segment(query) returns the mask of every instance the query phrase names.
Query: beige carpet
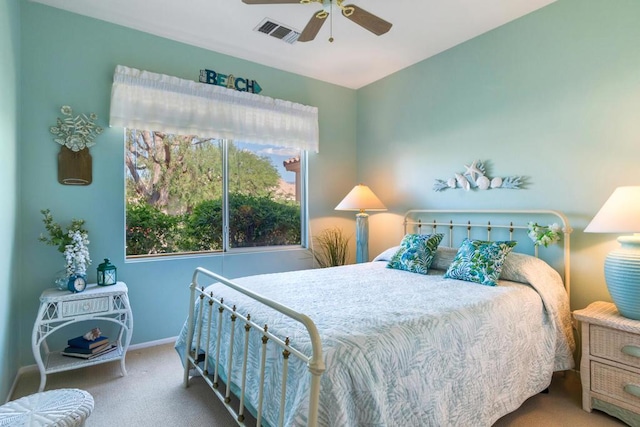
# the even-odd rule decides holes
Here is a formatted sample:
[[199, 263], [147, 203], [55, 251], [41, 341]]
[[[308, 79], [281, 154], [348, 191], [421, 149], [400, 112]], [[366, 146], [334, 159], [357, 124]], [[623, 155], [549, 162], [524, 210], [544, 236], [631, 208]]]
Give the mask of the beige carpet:
[[[121, 376], [118, 362], [49, 375], [47, 379], [46, 389], [65, 388], [81, 388], [91, 393], [95, 401], [94, 411], [87, 421], [87, 427], [125, 426], [157, 426], [224, 427], [237, 425], [203, 381], [194, 379], [189, 388], [182, 388], [183, 373], [179, 358], [172, 345], [162, 345], [128, 352], [126, 362], [128, 376]], [[549, 394], [540, 394], [529, 399], [517, 411], [500, 419], [495, 426], [594, 427], [620, 426], [625, 424], [597, 410], [590, 414], [581, 409], [581, 396], [579, 376], [573, 372], [554, 376]], [[39, 372], [31, 371], [22, 376], [12, 397], [14, 399], [36, 392], [39, 384]]]

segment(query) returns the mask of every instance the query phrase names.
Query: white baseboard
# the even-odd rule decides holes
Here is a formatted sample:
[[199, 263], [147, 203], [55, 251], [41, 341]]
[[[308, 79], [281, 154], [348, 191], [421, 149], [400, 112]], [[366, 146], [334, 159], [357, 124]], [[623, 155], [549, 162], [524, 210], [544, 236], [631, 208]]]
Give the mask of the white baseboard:
[[5, 399], [5, 403], [9, 402], [17, 386], [20, 377], [27, 372], [36, 371], [38, 370], [37, 365], [33, 364], [34, 365], [30, 365], [23, 367], [19, 368], [17, 373]]
[[[19, 380], [22, 375], [29, 372], [34, 371], [38, 371], [38, 368], [36, 364], [32, 364], [19, 368], [4, 403], [9, 402], [17, 386]], [[129, 346], [128, 350], [137, 350], [171, 343], [175, 343], [178, 336], [171, 337], [132, 345]]]
[[171, 337], [147, 342], [131, 345], [130, 346], [128, 350], [135, 350], [142, 349], [150, 347], [172, 343], [175, 343], [178, 337], [179, 336], [173, 336], [175, 337]]

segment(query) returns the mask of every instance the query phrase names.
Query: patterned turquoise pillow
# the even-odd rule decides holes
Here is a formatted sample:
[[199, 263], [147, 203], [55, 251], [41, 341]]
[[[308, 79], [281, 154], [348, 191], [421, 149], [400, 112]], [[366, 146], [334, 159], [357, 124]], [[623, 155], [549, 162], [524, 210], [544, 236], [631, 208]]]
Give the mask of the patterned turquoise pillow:
[[453, 261], [445, 273], [444, 277], [468, 281], [490, 286], [495, 286], [500, 274], [505, 258], [513, 248], [517, 242], [513, 241], [497, 241], [493, 242], [487, 241], [465, 239], [459, 249]]
[[443, 234], [407, 234], [403, 239], [398, 250], [392, 257], [387, 266], [387, 268], [399, 269], [422, 274], [427, 274], [429, 268], [433, 260], [437, 248], [443, 237]]

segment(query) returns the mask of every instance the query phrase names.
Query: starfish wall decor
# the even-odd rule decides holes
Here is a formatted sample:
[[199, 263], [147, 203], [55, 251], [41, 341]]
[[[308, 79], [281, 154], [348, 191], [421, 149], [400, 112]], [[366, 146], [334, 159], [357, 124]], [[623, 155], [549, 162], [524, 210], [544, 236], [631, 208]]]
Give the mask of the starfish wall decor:
[[455, 173], [453, 177], [446, 179], [436, 179], [433, 187], [434, 191], [440, 192], [449, 189], [453, 189], [460, 188], [466, 191], [473, 189], [483, 190], [503, 188], [504, 189], [520, 189], [524, 182], [524, 178], [520, 176], [499, 177], [489, 178], [486, 174], [486, 169], [484, 163], [479, 160], [475, 160], [469, 165], [465, 165], [466, 171], [462, 173]]

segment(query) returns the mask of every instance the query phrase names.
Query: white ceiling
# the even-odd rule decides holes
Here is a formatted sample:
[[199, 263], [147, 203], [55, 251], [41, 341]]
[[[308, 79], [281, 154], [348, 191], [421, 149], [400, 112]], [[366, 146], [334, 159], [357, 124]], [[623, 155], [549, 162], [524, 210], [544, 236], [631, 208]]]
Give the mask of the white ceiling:
[[[253, 30], [266, 17], [300, 32], [315, 12], [321, 9], [321, 4], [248, 5], [239, 0], [33, 0], [44, 4], [247, 60], [353, 89], [357, 89], [549, 4], [556, 0], [346, 0], [345, 3], [354, 4], [392, 23], [393, 27], [384, 35], [376, 36], [344, 17], [337, 11], [332, 13], [334, 43], [329, 42], [330, 22], [326, 22], [313, 41], [290, 44]], [[216, 64], [202, 64], [210, 67]]]

